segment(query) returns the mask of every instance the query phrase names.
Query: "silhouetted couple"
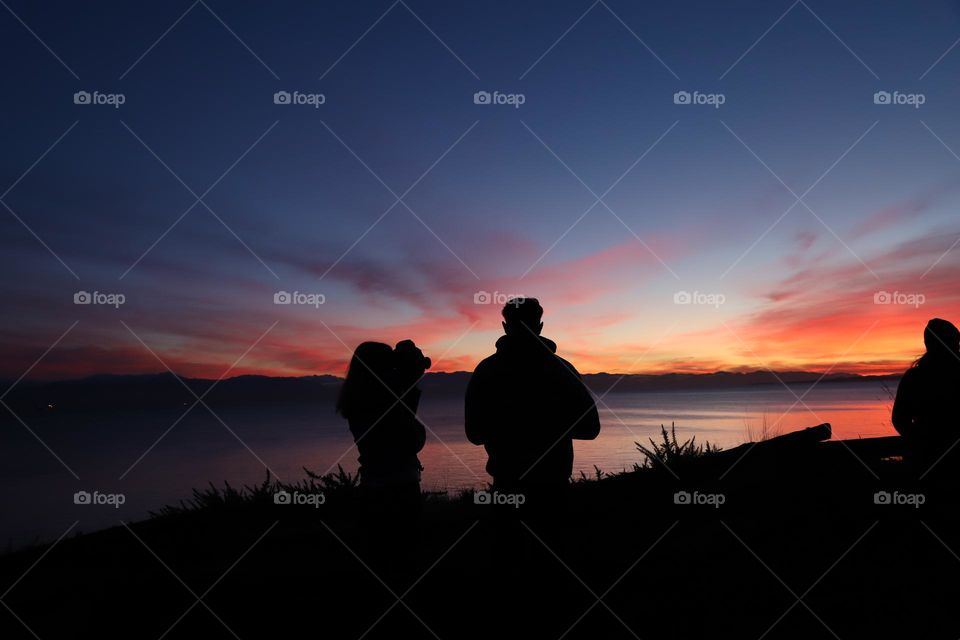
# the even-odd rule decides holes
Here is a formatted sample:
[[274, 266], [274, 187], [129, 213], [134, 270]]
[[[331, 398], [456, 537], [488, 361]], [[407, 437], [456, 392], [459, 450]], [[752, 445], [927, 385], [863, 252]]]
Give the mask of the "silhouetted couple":
[[[573, 462], [573, 439], [595, 439], [600, 429], [597, 409], [577, 370], [570, 363], [556, 355], [556, 343], [541, 336], [543, 309], [535, 298], [515, 298], [508, 301], [502, 312], [505, 335], [496, 342], [496, 353], [479, 363], [466, 389], [465, 428], [468, 441], [485, 447], [489, 457], [487, 468], [496, 491], [534, 494], [561, 491], [570, 481]], [[347, 419], [359, 452], [361, 488], [367, 493], [390, 500], [411, 500], [419, 496], [420, 463], [417, 455], [425, 443], [425, 428], [416, 416], [421, 392], [416, 385], [431, 363], [409, 339], [392, 348], [385, 344], [367, 341], [359, 346], [352, 358], [337, 409]]]
[[960, 337], [960, 330], [948, 321], [936, 318], [929, 321], [924, 332], [925, 353], [904, 374], [899, 384], [892, 414], [893, 425], [906, 441], [906, 454], [920, 477], [932, 472], [931, 478], [944, 479], [951, 475], [956, 476], [960, 458]]

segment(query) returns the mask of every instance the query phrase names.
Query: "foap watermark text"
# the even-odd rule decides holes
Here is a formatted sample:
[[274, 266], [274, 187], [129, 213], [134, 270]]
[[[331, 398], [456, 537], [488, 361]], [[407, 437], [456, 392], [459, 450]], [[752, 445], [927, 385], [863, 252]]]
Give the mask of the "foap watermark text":
[[522, 304], [526, 297], [518, 294], [507, 294], [496, 291], [490, 292], [481, 290], [474, 293], [473, 298], [474, 304], [483, 305], [504, 305], [509, 302], [516, 305]]
[[285, 490], [281, 490], [274, 493], [274, 504], [279, 505], [311, 506], [318, 509], [326, 500], [324, 493], [302, 493], [298, 491], [289, 492]]
[[674, 304], [683, 305], [692, 305], [711, 306], [718, 308], [726, 302], [726, 298], [724, 294], [720, 293], [711, 293], [695, 291], [691, 292], [687, 291], [679, 291], [674, 294], [673, 298]]
[[291, 292], [283, 291], [274, 292], [274, 304], [281, 305], [297, 305], [312, 306], [316, 308], [325, 303], [325, 295], [321, 293], [310, 293], [295, 291]]
[[89, 92], [84, 90], [73, 93], [73, 102], [77, 105], [86, 105], [111, 106], [117, 109], [127, 101], [124, 93], [104, 93], [97, 91]]
[[474, 504], [479, 505], [501, 505], [512, 506], [517, 509], [526, 502], [526, 498], [524, 494], [520, 493], [504, 493], [497, 491], [487, 492], [489, 491], [478, 491], [474, 493]]
[[496, 91], [491, 92], [485, 91], [476, 91], [473, 96], [474, 105], [508, 105], [518, 109], [522, 105], [526, 102], [525, 94], [519, 93], [513, 93], [509, 94]]
[[73, 296], [73, 303], [79, 305], [102, 305], [111, 306], [118, 308], [125, 303], [126, 299], [124, 294], [120, 293], [108, 293], [96, 291], [91, 292], [85, 291], [76, 291]]
[[896, 491], [891, 492], [885, 491], [879, 491], [874, 494], [873, 502], [877, 505], [910, 506], [914, 508], [918, 508], [927, 502], [925, 494], [919, 493], [907, 493]]
[[926, 94], [918, 93], [905, 93], [898, 91], [889, 92], [887, 91], [878, 91], [874, 93], [873, 100], [874, 104], [879, 105], [900, 105], [911, 106], [916, 109], [923, 105], [926, 101]]
[[881, 305], [901, 305], [918, 307], [924, 304], [926, 299], [924, 294], [920, 293], [911, 293], [896, 291], [891, 292], [885, 291], [878, 291], [874, 293], [874, 304]]
[[720, 493], [702, 493], [698, 491], [689, 492], [687, 491], [679, 491], [674, 494], [674, 504], [683, 505], [711, 506], [717, 509], [726, 502], [726, 498], [724, 494]]
[[111, 506], [117, 509], [127, 501], [124, 493], [102, 493], [98, 491], [89, 492], [84, 490], [73, 493], [73, 502], [77, 505]]
[[673, 94], [673, 103], [679, 105], [696, 105], [711, 106], [718, 109], [727, 101], [724, 93], [704, 93], [697, 91], [690, 92], [686, 91], [678, 91]]

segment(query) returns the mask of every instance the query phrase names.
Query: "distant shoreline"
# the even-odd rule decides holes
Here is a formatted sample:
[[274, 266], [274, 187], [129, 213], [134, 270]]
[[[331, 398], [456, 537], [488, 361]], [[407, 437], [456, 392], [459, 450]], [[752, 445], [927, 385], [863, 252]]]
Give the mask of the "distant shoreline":
[[[823, 374], [815, 371], [775, 371], [759, 369], [744, 372], [722, 371], [698, 373], [583, 373], [582, 377], [585, 381], [593, 379], [696, 380], [718, 379], [739, 380], [742, 385], [764, 384], [779, 378], [785, 382], [796, 382], [815, 381], [821, 378], [825, 381], [861, 381], [898, 379], [903, 375], [898, 373], [869, 375], [841, 372]], [[45, 380], [25, 379], [18, 382], [18, 386], [38, 386], [116, 382], [120, 383], [156, 380], [174, 377], [169, 371], [139, 374], [124, 374], [106, 373], [80, 377]], [[220, 383], [242, 380], [287, 381], [307, 381], [331, 384], [341, 383], [344, 377], [330, 374], [295, 376], [274, 376], [254, 374], [244, 374], [223, 378]], [[424, 380], [455, 378], [472, 375], [469, 371], [440, 372], [428, 371], [424, 376]], [[215, 378], [195, 378], [177, 374], [181, 380], [196, 383], [215, 383]], [[11, 379], [0, 379], [0, 385], [9, 386], [15, 382]]]
[[[81, 409], [157, 408], [190, 405], [200, 396], [216, 406], [274, 404], [331, 403], [338, 394], [342, 378], [330, 375], [287, 377], [244, 375], [224, 379], [178, 378], [169, 372], [157, 374], [125, 375], [100, 375], [79, 379], [46, 382], [24, 380], [15, 387], [5, 401], [14, 408], [33, 413]], [[681, 391], [700, 392], [745, 389], [787, 385], [887, 382], [894, 386], [900, 375], [865, 375], [838, 373], [752, 371], [743, 373], [722, 372], [704, 374], [583, 374], [583, 382], [596, 394]], [[463, 396], [469, 379], [470, 372], [427, 372], [420, 384], [424, 393], [431, 396]]]

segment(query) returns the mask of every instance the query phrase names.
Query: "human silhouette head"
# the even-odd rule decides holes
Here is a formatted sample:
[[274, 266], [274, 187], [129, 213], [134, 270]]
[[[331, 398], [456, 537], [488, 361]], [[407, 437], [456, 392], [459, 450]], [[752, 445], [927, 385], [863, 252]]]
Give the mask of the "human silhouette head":
[[363, 342], [356, 349], [351, 359], [345, 380], [341, 388], [337, 404], [337, 412], [348, 419], [372, 397], [392, 393], [387, 385], [393, 376], [395, 361], [393, 349], [387, 344], [376, 342]]
[[508, 300], [501, 313], [504, 319], [502, 324], [506, 334], [513, 336], [524, 336], [528, 337], [540, 334], [543, 326], [542, 320], [543, 310], [536, 298], [515, 297]]
[[425, 356], [420, 348], [416, 346], [413, 340], [407, 339], [398, 342], [395, 348], [394, 353], [398, 368], [402, 371], [408, 371], [419, 372], [420, 375], [432, 366], [432, 362], [430, 358]]
[[928, 322], [924, 331], [924, 343], [928, 354], [933, 354], [937, 356], [956, 357], [960, 358], [960, 330], [949, 321], [938, 318], [934, 318]]

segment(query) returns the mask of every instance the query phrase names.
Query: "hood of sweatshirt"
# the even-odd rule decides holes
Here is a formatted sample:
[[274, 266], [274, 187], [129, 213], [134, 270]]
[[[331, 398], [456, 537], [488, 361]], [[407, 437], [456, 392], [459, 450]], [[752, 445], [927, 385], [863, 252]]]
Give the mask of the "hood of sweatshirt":
[[555, 342], [545, 337], [531, 335], [527, 336], [505, 335], [499, 338], [496, 343], [497, 353], [507, 355], [531, 353], [542, 355], [551, 354], [556, 354], [557, 346]]

